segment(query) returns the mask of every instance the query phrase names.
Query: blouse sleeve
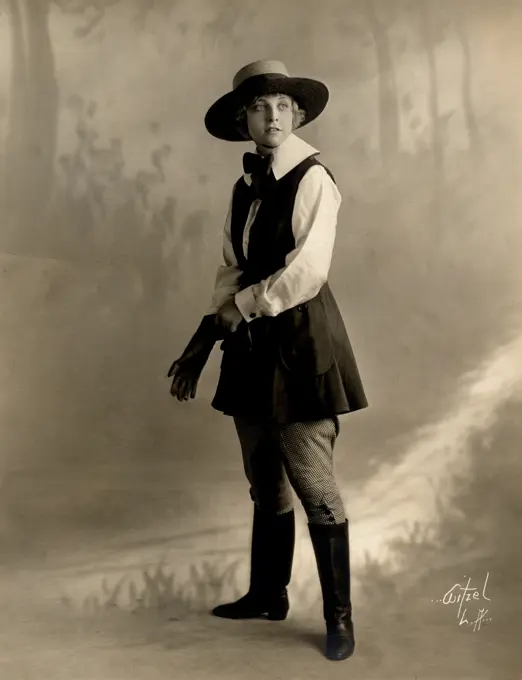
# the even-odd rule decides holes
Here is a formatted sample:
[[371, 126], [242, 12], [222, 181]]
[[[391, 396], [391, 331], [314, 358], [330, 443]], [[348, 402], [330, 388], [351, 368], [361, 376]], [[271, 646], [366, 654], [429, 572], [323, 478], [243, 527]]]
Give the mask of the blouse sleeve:
[[222, 245], [223, 253], [223, 263], [217, 270], [213, 294], [210, 305], [205, 314], [215, 314], [221, 306], [235, 295], [240, 290], [239, 279], [242, 273], [238, 266], [231, 240], [231, 228], [232, 198], [231, 198], [225, 222]]

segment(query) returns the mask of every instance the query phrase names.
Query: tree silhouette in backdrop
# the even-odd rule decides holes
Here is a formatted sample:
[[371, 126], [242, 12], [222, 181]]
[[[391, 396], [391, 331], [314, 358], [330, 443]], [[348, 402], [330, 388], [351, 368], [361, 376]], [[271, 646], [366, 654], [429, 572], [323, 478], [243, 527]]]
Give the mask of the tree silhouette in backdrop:
[[85, 37], [99, 24], [108, 8], [116, 4], [121, 0], [6, 0], [11, 30], [11, 45], [12, 63], [9, 118], [5, 163], [9, 170], [5, 175], [5, 198], [12, 225], [10, 237], [20, 241], [31, 250], [31, 244], [45, 238], [45, 222], [43, 215], [52, 194], [54, 182], [54, 166], [58, 133], [59, 86], [56, 77], [56, 67], [49, 27], [51, 9], [54, 5], [64, 12], [78, 16], [84, 23], [75, 30], [77, 37]]

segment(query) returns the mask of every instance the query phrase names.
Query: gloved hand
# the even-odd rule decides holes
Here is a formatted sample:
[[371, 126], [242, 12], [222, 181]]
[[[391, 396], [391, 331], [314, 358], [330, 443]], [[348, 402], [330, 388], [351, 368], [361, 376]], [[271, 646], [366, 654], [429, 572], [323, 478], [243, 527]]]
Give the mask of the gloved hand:
[[215, 344], [220, 338], [224, 337], [224, 332], [217, 322], [216, 315], [206, 315], [181, 356], [173, 362], [166, 377], [173, 377], [170, 393], [180, 401], [184, 401], [195, 398], [199, 379]]

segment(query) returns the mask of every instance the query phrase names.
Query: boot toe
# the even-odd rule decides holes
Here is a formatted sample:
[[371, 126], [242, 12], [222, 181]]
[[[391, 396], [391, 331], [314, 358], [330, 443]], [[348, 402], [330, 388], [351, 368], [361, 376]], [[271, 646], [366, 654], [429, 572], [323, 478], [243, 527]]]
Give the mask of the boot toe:
[[353, 655], [355, 647], [355, 642], [353, 637], [345, 635], [333, 634], [334, 635], [327, 635], [325, 656], [330, 660], [337, 661], [347, 659]]
[[212, 609], [212, 614], [217, 617], [232, 619], [241, 619], [256, 618], [262, 616], [264, 612], [262, 606], [251, 597], [247, 595], [235, 602], [219, 605]]

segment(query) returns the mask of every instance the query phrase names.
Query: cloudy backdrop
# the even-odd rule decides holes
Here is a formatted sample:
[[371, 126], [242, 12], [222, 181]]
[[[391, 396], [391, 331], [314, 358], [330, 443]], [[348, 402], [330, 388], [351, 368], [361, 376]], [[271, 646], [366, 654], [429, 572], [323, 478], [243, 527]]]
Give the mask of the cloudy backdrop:
[[[282, 59], [293, 74], [323, 79], [330, 87], [331, 101], [320, 119], [298, 133], [321, 151], [343, 194], [331, 280], [355, 348], [371, 408], [343, 419], [335, 462], [352, 528], [352, 555], [360, 650], [350, 665], [361, 678], [515, 678], [520, 670], [520, 577], [522, 345], [521, 197], [522, 93], [520, 86], [522, 7], [510, 1], [346, 0], [265, 0], [3, 0], [0, 4], [0, 377], [0, 519], [1, 589], [7, 603], [0, 677], [41, 677], [42, 667], [54, 678], [115, 678], [113, 668], [127, 668], [125, 678], [166, 677], [161, 669], [185, 662], [192, 678], [211, 671], [219, 648], [224, 677], [244, 677], [236, 666], [238, 650], [273, 650], [276, 667], [292, 663], [290, 678], [324, 671], [323, 660], [290, 623], [283, 629], [224, 630], [204, 614], [214, 601], [246, 586], [251, 505], [231, 421], [210, 409], [221, 359], [217, 347], [202, 378], [196, 401], [181, 405], [169, 396], [168, 367], [183, 349], [210, 300], [229, 194], [247, 146], [222, 143], [206, 134], [202, 120], [210, 103], [230, 88], [235, 71], [258, 58]], [[293, 588], [296, 617], [321, 632], [318, 579], [300, 506]], [[482, 594], [463, 618], [456, 605], [438, 602], [453, 585], [468, 583]], [[73, 664], [67, 634], [78, 632]], [[102, 640], [91, 641], [92, 621]]]

